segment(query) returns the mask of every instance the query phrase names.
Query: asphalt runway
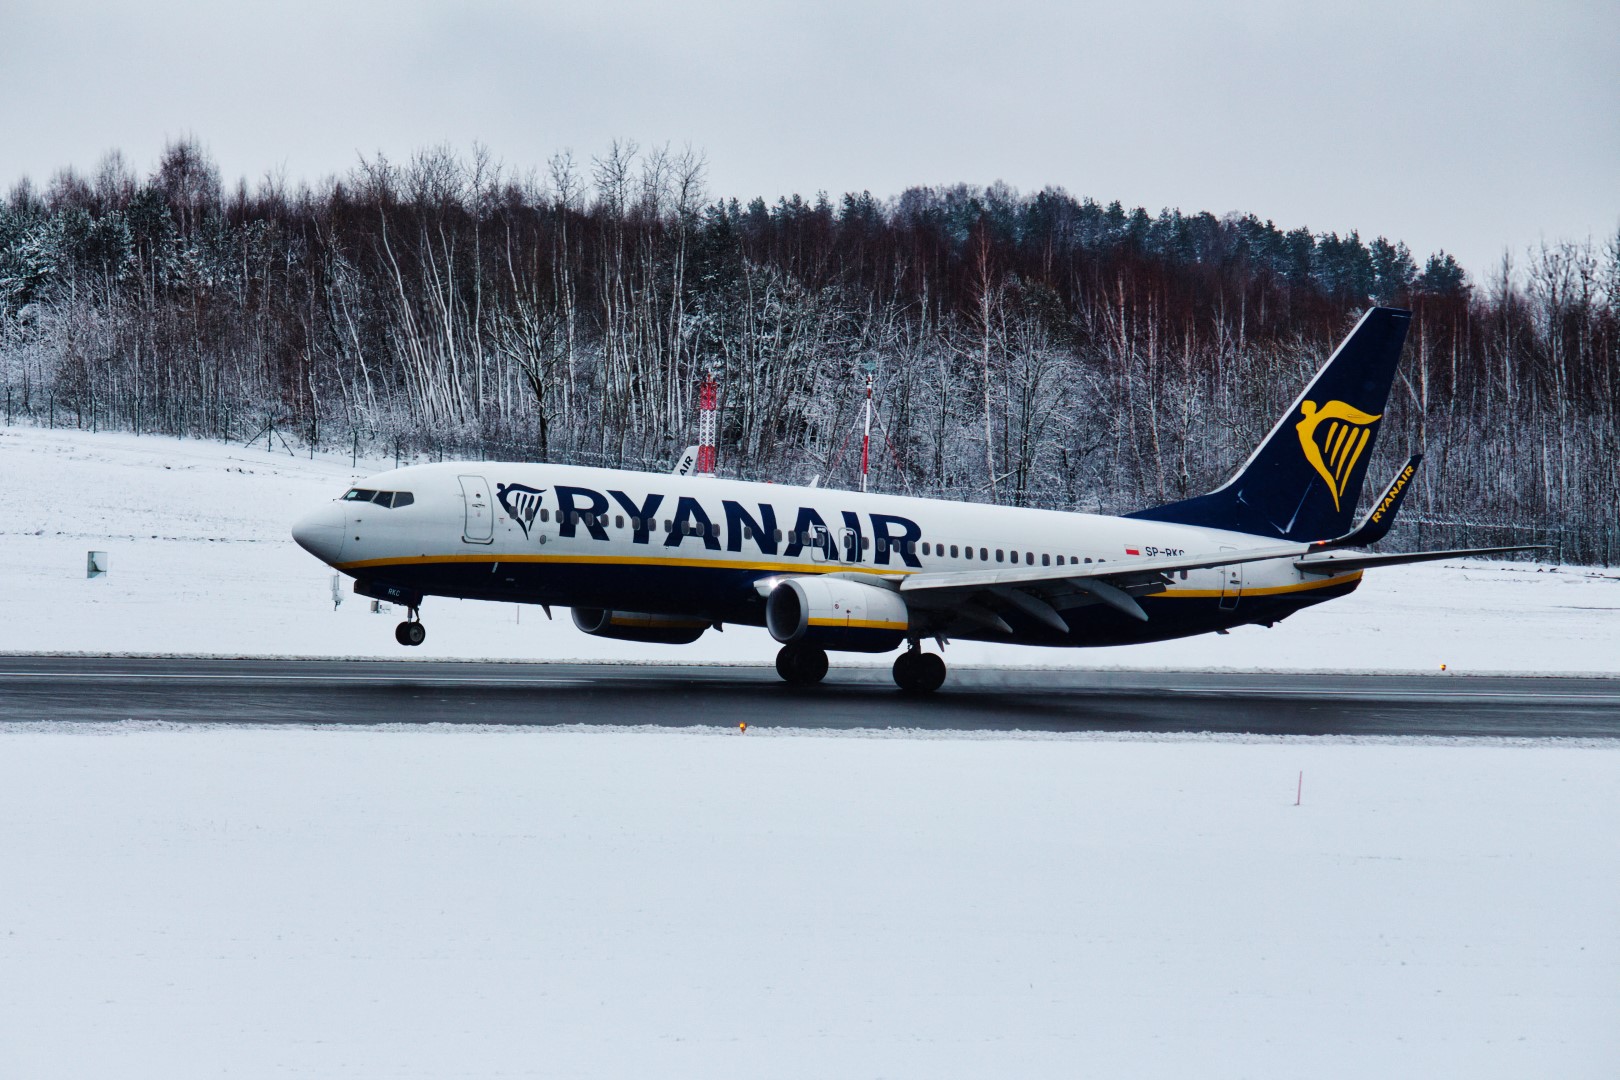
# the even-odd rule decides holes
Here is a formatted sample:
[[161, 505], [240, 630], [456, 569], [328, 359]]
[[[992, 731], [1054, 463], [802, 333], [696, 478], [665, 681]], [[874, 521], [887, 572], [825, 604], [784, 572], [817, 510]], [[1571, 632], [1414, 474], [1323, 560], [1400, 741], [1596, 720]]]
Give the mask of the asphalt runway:
[[1472, 736], [1620, 738], [1620, 679], [1433, 675], [1352, 675], [953, 669], [944, 689], [929, 697], [913, 698], [896, 691], [886, 669], [833, 669], [825, 683], [813, 688], [788, 688], [769, 668], [543, 663], [0, 656], [0, 721], [108, 722], [130, 719], [191, 723], [333, 724], [450, 723], [545, 726], [573, 724], [686, 726], [705, 725], [843, 729], [900, 728], [1292, 735]]

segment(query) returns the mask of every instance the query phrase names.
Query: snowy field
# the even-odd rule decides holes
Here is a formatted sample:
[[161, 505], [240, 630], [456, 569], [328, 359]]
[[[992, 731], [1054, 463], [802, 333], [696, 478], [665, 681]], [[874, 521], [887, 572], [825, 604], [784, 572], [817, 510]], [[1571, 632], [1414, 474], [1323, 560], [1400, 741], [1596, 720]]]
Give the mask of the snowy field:
[[[244, 1077], [1613, 1077], [1620, 1073], [1620, 743], [864, 733], [718, 730], [75, 726], [0, 724], [0, 1080]], [[768, 662], [775, 648], [763, 631], [734, 628], [689, 651], [595, 640], [528, 608], [429, 600], [423, 649], [394, 646], [393, 622], [350, 593], [334, 611], [329, 572], [287, 538], [292, 518], [387, 463], [315, 459], [193, 441], [0, 428], [0, 651]], [[1372, 573], [1357, 594], [1263, 630], [1125, 650], [1052, 652], [954, 644], [951, 662], [1221, 668], [1614, 673], [1620, 571], [1461, 563]], [[85, 580], [86, 550], [110, 552], [109, 576]]]
[[[351, 465], [348, 456], [315, 459], [202, 441], [0, 427], [0, 566], [6, 567], [0, 651], [358, 656], [418, 658], [653, 660], [667, 662], [771, 662], [778, 647], [762, 629], [733, 627], [692, 647], [643, 645], [593, 638], [577, 631], [563, 609], [549, 622], [538, 608], [430, 598], [423, 608], [428, 640], [418, 649], [401, 648], [391, 635], [401, 611], [376, 614], [342, 582], [344, 603], [333, 609], [331, 571], [290, 541], [290, 523], [307, 510], [342, 493], [355, 477], [392, 467], [392, 460]], [[1297, 614], [1274, 628], [1246, 627], [1227, 635], [1103, 650], [1056, 650], [954, 642], [945, 653], [951, 664], [1274, 670], [1375, 670], [1475, 672], [1620, 672], [1615, 627], [1620, 605], [1620, 570], [1542, 567], [1524, 563], [1456, 563], [1372, 571], [1353, 596]], [[110, 574], [94, 581], [85, 578], [86, 551], [107, 550]], [[888, 663], [892, 657], [839, 656], [834, 665]]]
[[1620, 750], [1611, 745], [1513, 747], [1342, 742], [833, 736], [703, 731], [106, 729], [96, 733], [16, 724], [0, 740], [0, 1075], [8, 1078], [377, 1077], [1615, 1077], [1620, 1060]]

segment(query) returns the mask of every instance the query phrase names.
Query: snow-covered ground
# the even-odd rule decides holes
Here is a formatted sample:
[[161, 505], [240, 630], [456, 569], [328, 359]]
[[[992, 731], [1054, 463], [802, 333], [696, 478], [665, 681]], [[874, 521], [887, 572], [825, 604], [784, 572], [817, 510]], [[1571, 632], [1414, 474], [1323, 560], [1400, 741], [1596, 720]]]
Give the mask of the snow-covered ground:
[[0, 736], [0, 1075], [8, 1078], [377, 1077], [1511, 1077], [1612, 1078], [1620, 1065], [1620, 747], [1362, 744], [1346, 740], [1174, 741], [1084, 738], [862, 737], [731, 731], [84, 729], [15, 725]]
[[[285, 728], [58, 725], [0, 724], [0, 1080], [219, 1077], [1074, 1077], [1602, 1077], [1620, 1073], [1620, 742], [1374, 740], [622, 729]], [[688, 651], [603, 642], [511, 606], [429, 601], [427, 646], [397, 649], [389, 615], [350, 595], [333, 610], [329, 571], [290, 543], [288, 522], [360, 475], [384, 467], [179, 440], [0, 428], [0, 651], [769, 661], [775, 647], [761, 630], [732, 629]], [[1465, 564], [1371, 573], [1359, 593], [1263, 630], [1125, 650], [1065, 653], [952, 644], [952, 662], [1167, 667], [1615, 672], [1616, 571]], [[110, 575], [84, 579], [88, 549], [110, 552]]]
[[[538, 609], [430, 598], [423, 611], [428, 643], [417, 649], [400, 648], [391, 637], [401, 612], [374, 613], [342, 583], [344, 602], [334, 610], [331, 571], [292, 543], [287, 529], [302, 512], [341, 493], [354, 477], [392, 467], [392, 462], [290, 456], [286, 451], [171, 438], [0, 427], [0, 563], [6, 578], [0, 602], [0, 651], [63, 651], [257, 655], [385, 655], [400, 658], [563, 659], [770, 662], [777, 647], [762, 629], [733, 627], [692, 647], [650, 646], [592, 638], [577, 631], [564, 610], [551, 622]], [[1523, 563], [1456, 563], [1373, 571], [1353, 596], [1302, 612], [1269, 630], [1255, 627], [1175, 642], [1101, 650], [1051, 650], [954, 642], [945, 653], [952, 664], [1124, 667], [1440, 671], [1620, 673], [1615, 631], [1620, 604], [1620, 570], [1544, 567]], [[84, 577], [87, 550], [107, 550], [110, 573], [94, 581]], [[835, 665], [890, 662], [888, 657], [838, 656]]]

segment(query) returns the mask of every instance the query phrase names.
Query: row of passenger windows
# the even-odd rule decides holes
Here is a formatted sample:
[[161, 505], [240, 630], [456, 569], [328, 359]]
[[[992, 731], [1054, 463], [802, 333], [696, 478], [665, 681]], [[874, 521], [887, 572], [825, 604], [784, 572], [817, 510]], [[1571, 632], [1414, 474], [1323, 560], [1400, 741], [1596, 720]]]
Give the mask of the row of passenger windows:
[[413, 493], [404, 491], [394, 492], [363, 489], [350, 489], [342, 498], [347, 501], [371, 502], [384, 507], [397, 508], [409, 505], [414, 502]]
[[[905, 554], [955, 558], [984, 561], [992, 561], [991, 548], [910, 541], [892, 546], [904, 549]], [[626, 527], [626, 518], [622, 515], [610, 515], [581, 511], [571, 511], [566, 515], [558, 513], [558, 522], [565, 523], [565, 517], [574, 525], [599, 526]], [[1042, 553], [1038, 556], [1040, 566], [1092, 564], [1093, 558], [1073, 555]], [[1006, 549], [994, 549], [994, 562], [1036, 565], [1037, 553], [1012, 551], [1010, 557]], [[817, 543], [815, 532], [787, 533], [778, 528], [773, 530], [773, 538], [778, 544], [786, 540], [804, 545]], [[687, 522], [682, 530], [686, 535], [702, 536], [706, 528], [700, 523]], [[755, 539], [755, 529], [744, 523], [740, 528], [744, 539]], [[642, 531], [643, 519], [631, 516], [628, 520], [631, 530]], [[707, 526], [708, 533], [717, 539], [721, 534], [721, 525], [712, 523]], [[662, 528], [667, 534], [676, 531], [673, 519], [663, 519]], [[860, 541], [862, 551], [871, 550], [872, 538], [863, 536]], [[647, 519], [645, 523], [651, 531], [659, 528], [659, 519]], [[539, 514], [540, 520], [548, 522], [552, 519], [549, 509], [542, 509]], [[885, 549], [880, 543], [879, 553]]]
[[[991, 562], [991, 549], [984, 547], [975, 548], [971, 546], [946, 545], [924, 541], [921, 545], [922, 554], [940, 557], [948, 557]], [[1093, 558], [1059, 554], [1039, 553], [1039, 565], [1045, 566], [1093, 563]], [[994, 562], [1004, 562], [1019, 563], [1021, 558], [1025, 565], [1036, 565], [1037, 554], [1026, 551], [1022, 553], [1015, 550], [1009, 553], [1004, 549], [994, 549]]]

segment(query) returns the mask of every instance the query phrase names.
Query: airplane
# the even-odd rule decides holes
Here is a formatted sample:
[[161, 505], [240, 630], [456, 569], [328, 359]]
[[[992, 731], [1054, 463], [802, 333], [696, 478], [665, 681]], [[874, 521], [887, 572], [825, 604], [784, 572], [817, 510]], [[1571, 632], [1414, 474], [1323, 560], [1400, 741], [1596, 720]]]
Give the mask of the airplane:
[[1369, 568], [1529, 549], [1523, 546], [1377, 554], [1360, 551], [1387, 535], [1421, 459], [1412, 457], [1359, 521], [1352, 520], [1412, 316], [1406, 310], [1371, 307], [1229, 482], [1208, 493], [1118, 517], [694, 476], [686, 459], [669, 474], [538, 463], [470, 462], [414, 465], [374, 475], [296, 522], [291, 535], [308, 552], [354, 579], [354, 593], [407, 608], [395, 640], [410, 647], [426, 640], [419, 610], [428, 595], [565, 607], [587, 634], [648, 643], [689, 644], [724, 624], [764, 627], [780, 645], [775, 668], [789, 685], [817, 684], [828, 672], [828, 652], [899, 653], [892, 674], [900, 690], [927, 694], [944, 684], [946, 663], [922, 644], [960, 639], [1055, 647], [1121, 646], [1278, 622], [1301, 609], [1350, 594]]

